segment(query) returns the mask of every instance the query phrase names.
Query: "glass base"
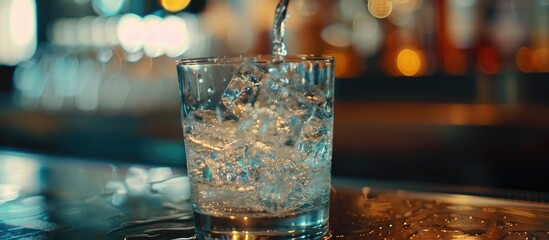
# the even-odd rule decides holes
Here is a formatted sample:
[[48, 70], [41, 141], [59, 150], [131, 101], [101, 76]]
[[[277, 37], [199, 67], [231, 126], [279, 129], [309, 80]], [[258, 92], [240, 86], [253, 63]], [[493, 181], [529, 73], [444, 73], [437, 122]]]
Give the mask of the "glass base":
[[196, 228], [196, 235], [197, 239], [283, 239], [321, 239], [328, 233], [328, 207], [311, 211], [295, 215], [280, 217], [240, 217], [233, 216], [221, 217], [203, 214], [195, 211], [194, 216]]

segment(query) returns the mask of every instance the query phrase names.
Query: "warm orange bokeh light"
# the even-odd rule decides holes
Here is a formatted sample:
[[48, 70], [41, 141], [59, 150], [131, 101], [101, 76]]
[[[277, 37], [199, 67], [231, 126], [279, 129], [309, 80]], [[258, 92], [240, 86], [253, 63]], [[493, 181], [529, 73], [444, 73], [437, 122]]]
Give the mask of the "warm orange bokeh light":
[[480, 71], [485, 74], [495, 74], [499, 71], [500, 65], [500, 59], [499, 54], [495, 49], [487, 47], [480, 49], [477, 55], [477, 64]]
[[535, 55], [533, 59], [534, 59], [534, 63], [536, 67], [539, 72], [549, 72], [549, 48], [540, 48], [535, 51]]
[[466, 73], [468, 69], [467, 58], [466, 54], [462, 51], [458, 50], [448, 50], [444, 55], [443, 63], [444, 69], [448, 74], [453, 75], [462, 75]]
[[399, 52], [396, 60], [396, 64], [401, 74], [405, 76], [414, 76], [418, 75], [418, 74], [422, 68], [423, 61], [422, 57], [419, 52], [411, 49], [405, 49]]
[[173, 12], [177, 12], [182, 10], [189, 5], [190, 1], [191, 0], [159, 0], [160, 5], [165, 9], [168, 11]]
[[526, 47], [522, 47], [516, 52], [515, 59], [515, 63], [518, 69], [523, 72], [527, 73], [534, 72], [536, 67], [534, 63], [534, 52], [530, 49]]

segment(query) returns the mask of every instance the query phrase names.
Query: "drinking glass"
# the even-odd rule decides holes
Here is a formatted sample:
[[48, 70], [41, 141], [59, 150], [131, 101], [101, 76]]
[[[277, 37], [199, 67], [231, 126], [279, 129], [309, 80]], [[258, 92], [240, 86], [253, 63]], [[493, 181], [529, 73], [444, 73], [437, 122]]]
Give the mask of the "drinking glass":
[[329, 205], [333, 125], [334, 61], [332, 57], [318, 57], [305, 55], [280, 57], [262, 56], [250, 57], [182, 59], [177, 62], [182, 124], [188, 172], [191, 184], [191, 191], [197, 239], [319, 239], [327, 233]]

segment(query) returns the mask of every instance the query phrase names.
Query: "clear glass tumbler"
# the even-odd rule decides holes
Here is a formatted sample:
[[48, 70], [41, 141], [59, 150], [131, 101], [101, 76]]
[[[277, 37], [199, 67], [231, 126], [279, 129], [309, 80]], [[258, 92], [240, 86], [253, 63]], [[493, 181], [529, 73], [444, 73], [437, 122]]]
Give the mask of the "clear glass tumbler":
[[334, 62], [333, 57], [288, 56], [281, 59], [268, 56], [253, 57], [182, 59], [177, 64], [183, 130], [188, 172], [190, 179], [197, 238], [204, 239], [319, 239], [327, 233], [329, 205], [333, 127]]

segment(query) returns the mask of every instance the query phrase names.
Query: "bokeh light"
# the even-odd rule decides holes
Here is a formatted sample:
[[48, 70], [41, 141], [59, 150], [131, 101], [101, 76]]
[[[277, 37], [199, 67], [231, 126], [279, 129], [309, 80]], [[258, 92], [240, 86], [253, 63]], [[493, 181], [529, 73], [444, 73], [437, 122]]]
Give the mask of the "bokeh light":
[[493, 48], [487, 47], [485, 47], [480, 49], [477, 55], [477, 65], [480, 71], [485, 74], [495, 74], [499, 71], [500, 65], [500, 57], [498, 52]]
[[77, 21], [74, 19], [60, 19], [58, 23], [60, 25], [59, 30], [59, 40], [58, 44], [61, 45], [68, 46], [72, 46], [76, 45], [77, 41]]
[[81, 18], [76, 22], [76, 41], [77, 45], [84, 46], [91, 46], [92, 44], [92, 34], [91, 30], [93, 21], [94, 21], [94, 17], [88, 16]]
[[538, 72], [549, 72], [549, 48], [540, 48], [535, 51], [534, 63], [537, 68]]
[[176, 12], [180, 11], [184, 9], [189, 5], [190, 1], [191, 0], [160, 0], [159, 2], [162, 7], [168, 11], [172, 12]]
[[182, 54], [188, 49], [190, 41], [189, 34], [185, 21], [182, 18], [174, 16], [169, 16], [164, 19], [163, 25], [163, 29], [164, 51], [168, 57], [176, 57]]
[[413, 23], [416, 18], [415, 11], [421, 6], [422, 2], [421, 0], [391, 0], [392, 6], [392, 10], [389, 16], [389, 20], [395, 25], [403, 27], [412, 23]]
[[413, 12], [405, 11], [399, 11], [395, 8], [389, 16], [388, 18], [390, 22], [397, 26], [401, 27], [405, 27], [410, 24], [413, 23], [414, 16]]
[[357, 52], [361, 54], [362, 56], [367, 57], [371, 56], [377, 52], [382, 41], [383, 36], [383, 29], [379, 25], [378, 20], [374, 18], [369, 14], [365, 12], [361, 12], [356, 14], [353, 22], [353, 45]]
[[297, 11], [300, 15], [310, 17], [310, 16], [314, 16], [318, 12], [319, 8], [319, 3], [316, 1], [318, 0], [297, 0], [296, 3], [296, 7]]
[[343, 20], [348, 21], [352, 21], [357, 14], [363, 12], [368, 12], [368, 7], [366, 3], [368, 1], [364, 0], [345, 0], [341, 1], [337, 1], [338, 3], [339, 11]]
[[407, 76], [414, 76], [418, 74], [422, 67], [422, 58], [418, 53], [416, 50], [410, 49], [402, 49], [404, 50], [400, 51], [398, 55], [396, 60], [398, 69], [402, 75]]
[[121, 12], [122, 10], [126, 5], [126, 0], [92, 0], [92, 6], [95, 12], [100, 15], [107, 16], [112, 16], [117, 14]]
[[10, 65], [14, 65], [31, 57], [36, 50], [37, 42], [36, 5], [34, 0], [2, 0], [0, 3], [0, 64], [2, 63]]
[[119, 44], [119, 40], [117, 35], [117, 31], [118, 23], [120, 19], [119, 17], [109, 17], [106, 22], [104, 32], [105, 30], [105, 35], [107, 42], [111, 45], [115, 45]]
[[128, 52], [133, 53], [138, 51], [143, 48], [143, 33], [144, 27], [143, 20], [138, 16], [134, 14], [124, 14], [120, 19], [117, 26], [117, 33], [118, 39], [122, 48]]
[[369, 11], [374, 17], [379, 18], [385, 18], [389, 16], [391, 14], [392, 10], [392, 2], [389, 0], [369, 0], [368, 3], [368, 9]]
[[[148, 15], [143, 18], [144, 29], [143, 40], [143, 47], [145, 54], [150, 57], [157, 57], [164, 54], [164, 50], [163, 45], [164, 42], [163, 37], [163, 31], [164, 31], [162, 23], [163, 19], [157, 16], [153, 15]], [[172, 29], [169, 31], [178, 31], [180, 30]]]
[[445, 23], [446, 31], [449, 36], [449, 40], [455, 47], [463, 49], [471, 47], [474, 43], [475, 38], [479, 27], [477, 23], [478, 17], [476, 14], [476, 0], [450, 0], [445, 7], [447, 20]]
[[523, 47], [518, 50], [517, 51], [515, 55], [515, 63], [518, 69], [523, 72], [528, 73], [534, 72], [536, 70], [536, 66], [534, 64], [534, 53], [531, 49], [526, 47]]
[[99, 47], [109, 46], [108, 41], [106, 36], [106, 32], [104, 31], [106, 27], [107, 18], [103, 17], [96, 17], [93, 21], [91, 27], [91, 35], [92, 41], [94, 46]]
[[351, 45], [352, 39], [352, 30], [348, 25], [340, 23], [335, 23], [324, 28], [321, 32], [321, 38], [326, 42], [334, 46], [339, 47], [347, 47]]

